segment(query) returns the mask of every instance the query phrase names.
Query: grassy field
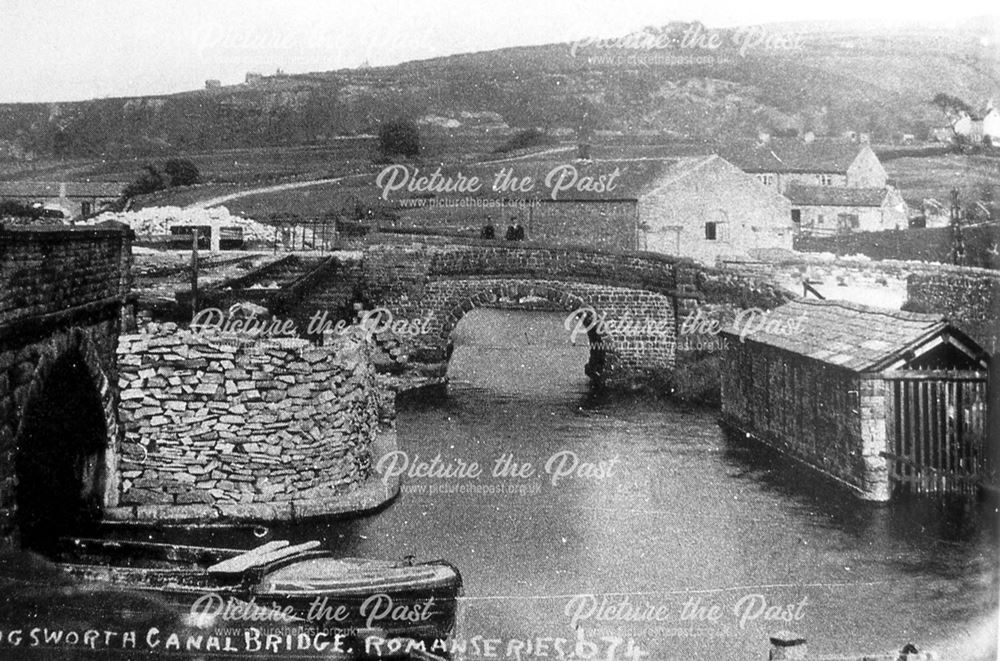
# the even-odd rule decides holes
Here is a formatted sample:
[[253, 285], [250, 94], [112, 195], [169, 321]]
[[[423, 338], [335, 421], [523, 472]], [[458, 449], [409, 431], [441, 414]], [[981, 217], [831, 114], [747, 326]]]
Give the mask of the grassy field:
[[375, 154], [375, 140], [370, 138], [341, 140], [327, 145], [312, 147], [276, 147], [253, 149], [237, 149], [203, 153], [183, 153], [169, 156], [116, 159], [85, 159], [41, 161], [16, 169], [9, 166], [0, 175], [10, 180], [59, 181], [67, 180], [133, 181], [146, 164], [160, 166], [171, 157], [190, 159], [197, 165], [205, 182], [216, 183], [267, 183], [297, 176], [326, 176], [331, 169], [341, 171], [355, 164], [369, 164]]
[[942, 156], [918, 158], [907, 157], [895, 159], [884, 163], [885, 169], [912, 209], [919, 209], [923, 198], [934, 198], [946, 205], [950, 200], [950, 192], [954, 187], [960, 190], [960, 200], [965, 204], [981, 200], [985, 190], [991, 190], [994, 200], [1000, 200], [1000, 159], [952, 154]]

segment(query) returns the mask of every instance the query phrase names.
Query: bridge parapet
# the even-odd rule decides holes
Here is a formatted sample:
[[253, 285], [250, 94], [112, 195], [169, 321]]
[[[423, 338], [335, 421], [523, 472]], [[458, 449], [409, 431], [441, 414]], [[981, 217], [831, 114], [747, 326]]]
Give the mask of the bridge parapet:
[[107, 304], [122, 306], [130, 290], [132, 258], [131, 249], [132, 232], [126, 228], [118, 227], [85, 228], [41, 227], [9, 229], [0, 226], [0, 328], [10, 329], [27, 321], [86, 307], [92, 308]]

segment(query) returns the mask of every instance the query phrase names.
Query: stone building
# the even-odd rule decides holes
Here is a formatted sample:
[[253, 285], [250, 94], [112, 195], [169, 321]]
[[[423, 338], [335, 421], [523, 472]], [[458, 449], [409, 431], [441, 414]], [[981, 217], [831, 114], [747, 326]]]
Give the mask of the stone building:
[[906, 229], [908, 225], [907, 205], [898, 191], [892, 187], [870, 188], [848, 187], [808, 186], [793, 183], [785, 192], [791, 203], [792, 220], [800, 232], [825, 235], [854, 231], [876, 231], [898, 229]]
[[819, 138], [771, 138], [752, 144], [734, 145], [722, 152], [728, 159], [761, 182], [788, 197], [792, 204], [791, 214], [796, 230], [823, 234], [854, 231], [873, 231], [908, 228], [909, 209], [899, 192], [888, 184], [887, 173], [868, 143], [841, 139]]
[[723, 158], [715, 155], [682, 159], [655, 181], [639, 199], [639, 216], [643, 225], [638, 248], [663, 253], [691, 257], [703, 263], [714, 263], [717, 259], [745, 256], [757, 249], [792, 248], [793, 228], [788, 200], [741, 171]]
[[895, 484], [920, 492], [973, 490], [987, 452], [986, 419], [987, 357], [978, 344], [939, 315], [887, 310], [843, 302], [801, 299], [723, 329], [726, 345], [721, 380], [722, 417], [727, 425], [803, 462], [854, 491], [864, 499], [887, 500]]
[[887, 186], [887, 174], [870, 145], [841, 139], [820, 138], [811, 140], [792, 138], [770, 138], [759, 142], [732, 145], [721, 151], [721, 155], [768, 186], [784, 194], [791, 185], [846, 187], [861, 188], [878, 188]]
[[[498, 238], [515, 218], [526, 228], [527, 240], [554, 244], [650, 251], [693, 258], [709, 264], [718, 258], [744, 256], [756, 248], [791, 248], [793, 231], [789, 201], [715, 154], [677, 158], [592, 159], [587, 161], [520, 161], [461, 169], [461, 175], [478, 177], [483, 185], [472, 194], [458, 191], [405, 198], [400, 191], [387, 198], [399, 217], [395, 226], [444, 233], [476, 235], [488, 219], [496, 226]], [[460, 169], [454, 166], [441, 176], [456, 177]]]
[[63, 182], [59, 183], [14, 181], [12, 182], [0, 182], [0, 199], [14, 200], [29, 205], [40, 204], [47, 209], [61, 211], [66, 219], [88, 216], [105, 208], [117, 201], [121, 196], [126, 184], [115, 182]]

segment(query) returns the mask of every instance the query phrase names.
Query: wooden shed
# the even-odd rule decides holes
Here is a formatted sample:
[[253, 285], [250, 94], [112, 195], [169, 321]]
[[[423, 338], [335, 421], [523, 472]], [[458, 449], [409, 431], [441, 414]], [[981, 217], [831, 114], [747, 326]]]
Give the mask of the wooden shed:
[[721, 380], [722, 422], [802, 461], [843, 483], [867, 500], [887, 500], [896, 485], [920, 493], [974, 490], [981, 477], [987, 450], [988, 356], [977, 343], [938, 315], [888, 310], [839, 301], [800, 299], [760, 315], [745, 314], [722, 332], [726, 347]]

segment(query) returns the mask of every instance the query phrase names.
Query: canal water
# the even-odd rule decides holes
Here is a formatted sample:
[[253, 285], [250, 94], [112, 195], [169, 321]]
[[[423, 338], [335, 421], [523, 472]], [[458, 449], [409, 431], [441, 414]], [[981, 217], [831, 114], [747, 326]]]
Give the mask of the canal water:
[[464, 317], [456, 331], [448, 394], [403, 401], [397, 419], [401, 453], [387, 470], [406, 470], [404, 493], [386, 510], [359, 521], [324, 528], [329, 543], [356, 555], [442, 557], [459, 566], [465, 577], [464, 619], [458, 637], [471, 643], [466, 658], [484, 658], [493, 644], [498, 655], [527, 658], [554, 656], [555, 639], [566, 639], [563, 649], [583, 658], [628, 658], [629, 642], [653, 659], [766, 659], [771, 634], [787, 629], [805, 638], [814, 655], [855, 655], [899, 651], [907, 642], [958, 659], [996, 659], [998, 579], [996, 513], [990, 506], [961, 502], [899, 502], [889, 506], [863, 503], [796, 464], [724, 434], [716, 422], [716, 412], [633, 396], [595, 394], [583, 373], [588, 348], [570, 345], [559, 313], [477, 310]]
[[397, 421], [400, 452], [384, 470], [404, 471], [404, 491], [389, 507], [365, 517], [280, 529], [234, 532], [168, 533], [166, 539], [246, 547], [270, 538], [319, 539], [342, 554], [382, 558], [445, 558], [463, 571], [465, 588], [456, 643], [467, 647], [456, 659], [557, 659], [557, 648], [577, 659], [767, 659], [770, 636], [787, 629], [806, 639], [812, 654], [848, 658], [898, 651], [907, 643], [939, 652], [942, 659], [996, 659], [998, 574], [996, 511], [987, 505], [963, 502], [898, 501], [889, 506], [863, 503], [794, 463], [722, 432], [712, 411], [639, 396], [593, 392], [583, 372], [588, 347], [569, 344], [561, 313], [476, 309], [456, 328], [448, 391], [400, 401]]

